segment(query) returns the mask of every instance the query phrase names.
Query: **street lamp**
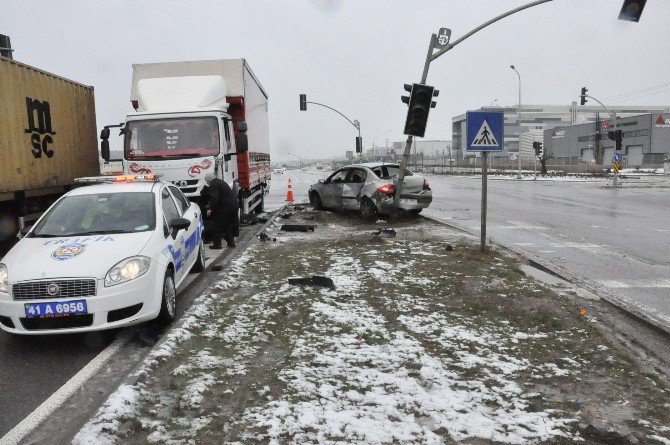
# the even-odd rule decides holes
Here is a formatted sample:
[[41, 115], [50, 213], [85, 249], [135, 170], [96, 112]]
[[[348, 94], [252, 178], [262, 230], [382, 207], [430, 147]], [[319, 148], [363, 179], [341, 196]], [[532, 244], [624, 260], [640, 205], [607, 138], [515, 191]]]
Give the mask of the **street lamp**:
[[288, 154], [297, 157], [299, 161], [300, 170], [302, 171], [303, 167], [303, 163], [302, 158], [292, 153], [286, 153]]
[[521, 179], [521, 146], [520, 142], [521, 130], [521, 80], [520, 75], [514, 66], [515, 65], [510, 65], [510, 68], [515, 71], [518, 77], [518, 124], [519, 128], [518, 147], [518, 172], [517, 179]]
[[492, 107], [494, 103], [498, 101], [498, 99], [495, 99], [491, 102], [490, 107]]

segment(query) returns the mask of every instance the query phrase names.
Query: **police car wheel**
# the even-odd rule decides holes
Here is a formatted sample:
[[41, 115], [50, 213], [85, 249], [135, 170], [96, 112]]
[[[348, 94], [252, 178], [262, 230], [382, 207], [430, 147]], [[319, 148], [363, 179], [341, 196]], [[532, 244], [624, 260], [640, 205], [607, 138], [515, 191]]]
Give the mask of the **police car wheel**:
[[170, 324], [176, 317], [176, 289], [172, 272], [168, 270], [165, 275], [161, 301], [161, 308], [158, 317], [158, 321], [163, 324]]
[[205, 255], [205, 250], [203, 241], [201, 240], [200, 242], [197, 260], [191, 270], [193, 272], [202, 272], [205, 268], [205, 264], [206, 260]]

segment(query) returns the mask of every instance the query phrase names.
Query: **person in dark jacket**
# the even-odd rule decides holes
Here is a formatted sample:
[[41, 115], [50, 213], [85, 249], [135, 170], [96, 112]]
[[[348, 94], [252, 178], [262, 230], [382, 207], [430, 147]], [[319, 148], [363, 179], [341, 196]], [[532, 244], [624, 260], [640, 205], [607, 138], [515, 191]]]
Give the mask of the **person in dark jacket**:
[[235, 236], [239, 236], [239, 216], [238, 212], [239, 208], [238, 199], [235, 193], [226, 182], [218, 178], [216, 178], [214, 174], [210, 173], [205, 176], [208, 187], [207, 216], [210, 220], [212, 244], [209, 248], [216, 249], [222, 249], [221, 239], [225, 239], [229, 247], [235, 247]]

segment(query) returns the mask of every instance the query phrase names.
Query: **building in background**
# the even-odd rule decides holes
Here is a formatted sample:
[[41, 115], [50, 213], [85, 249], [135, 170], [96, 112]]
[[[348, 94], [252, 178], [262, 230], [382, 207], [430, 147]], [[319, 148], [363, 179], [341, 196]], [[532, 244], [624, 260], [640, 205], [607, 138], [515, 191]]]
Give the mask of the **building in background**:
[[[570, 126], [597, 122], [605, 119], [609, 119], [609, 115], [599, 106], [580, 106], [575, 101], [570, 105], [521, 105], [521, 122], [519, 123], [518, 107], [481, 107], [480, 111], [498, 111], [504, 113], [504, 150], [500, 152], [491, 152], [490, 156], [497, 159], [498, 163], [506, 163], [513, 164], [519, 151], [519, 145], [520, 135], [535, 130], [546, 131]], [[463, 158], [466, 162], [470, 159], [479, 157], [479, 153], [466, 153], [466, 113], [452, 117], [452, 131], [453, 149], [456, 154], [455, 157]], [[650, 114], [654, 115], [670, 113], [670, 107], [633, 105], [625, 105], [621, 106], [611, 106], [610, 110], [616, 112], [617, 116], [621, 118], [643, 114]], [[554, 159], [552, 163], [557, 163], [561, 159]], [[526, 156], [522, 150], [522, 159]]]
[[[609, 117], [595, 122], [565, 127], [558, 129], [548, 129], [543, 132], [543, 144], [546, 151], [554, 155], [548, 164], [555, 165], [599, 164], [608, 166], [612, 166], [615, 149], [615, 142], [608, 138], [608, 131], [613, 129]], [[622, 167], [656, 167], [661, 165], [670, 152], [670, 113], [643, 114], [622, 118], [617, 117], [617, 129], [622, 130]]]

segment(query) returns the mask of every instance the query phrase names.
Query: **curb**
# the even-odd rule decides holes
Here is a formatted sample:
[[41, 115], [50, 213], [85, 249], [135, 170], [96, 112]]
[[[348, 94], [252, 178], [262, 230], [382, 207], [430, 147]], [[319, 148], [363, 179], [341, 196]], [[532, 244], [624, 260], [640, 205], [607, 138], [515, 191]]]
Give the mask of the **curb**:
[[[611, 290], [587, 281], [572, 274], [563, 268], [552, 263], [531, 253], [521, 251], [491, 240], [489, 244], [501, 250], [509, 252], [524, 259], [532, 266], [542, 271], [561, 279], [598, 296], [604, 301], [621, 310], [630, 316], [649, 325], [653, 329], [666, 335], [670, 335], [670, 321], [661, 316], [657, 312], [630, 300], [630, 299]], [[478, 237], [479, 233], [441, 221], [423, 214], [422, 217], [443, 225], [459, 232]]]

